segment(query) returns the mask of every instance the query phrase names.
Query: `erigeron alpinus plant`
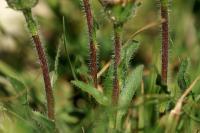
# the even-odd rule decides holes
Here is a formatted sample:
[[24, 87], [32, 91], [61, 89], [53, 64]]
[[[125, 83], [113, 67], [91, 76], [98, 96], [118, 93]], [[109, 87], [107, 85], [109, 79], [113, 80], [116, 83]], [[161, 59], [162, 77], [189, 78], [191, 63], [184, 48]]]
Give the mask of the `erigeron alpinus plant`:
[[[63, 115], [56, 121], [59, 127], [59, 131], [64, 132], [69, 131], [67, 127], [72, 127], [72, 131], [84, 132], [107, 132], [121, 132], [125, 133], [138, 132], [142, 133], [161, 132], [172, 133], [185, 131], [188, 121], [192, 123], [193, 122], [198, 124], [199, 120], [198, 111], [199, 94], [194, 97], [189, 97], [194, 86], [200, 79], [200, 77], [198, 77], [190, 84], [190, 76], [188, 73], [188, 64], [190, 64], [188, 59], [182, 61], [177, 76], [177, 86], [167, 83], [168, 55], [169, 36], [168, 29], [168, 10], [166, 10], [167, 0], [161, 0], [161, 17], [163, 18], [162, 29], [162, 70], [162, 82], [160, 85], [169, 86], [168, 90], [169, 90], [168, 94], [158, 94], [157, 92], [159, 87], [156, 87], [155, 82], [155, 76], [157, 73], [148, 69], [149, 75], [145, 75], [144, 83], [142, 79], [143, 73], [143, 65], [137, 67], [133, 70], [129, 68], [129, 63], [133, 55], [139, 49], [140, 43], [134, 40], [129, 41], [123, 40], [122, 36], [123, 26], [127, 21], [129, 17], [133, 17], [138, 5], [136, 0], [99, 0], [102, 5], [104, 11], [112, 24], [114, 34], [113, 47], [113, 51], [114, 55], [111, 64], [106, 72], [103, 67], [98, 74], [97, 71], [97, 62], [96, 58], [97, 52], [96, 46], [97, 42], [95, 37], [96, 31], [92, 9], [88, 0], [83, 0], [83, 4], [85, 11], [88, 28], [88, 34], [90, 56], [90, 64], [89, 68], [92, 81], [87, 80], [83, 82], [78, 80], [72, 81], [73, 84], [94, 98], [97, 102], [90, 111], [90, 105], [85, 108], [87, 108], [86, 117], [80, 119], [80, 123], [72, 125], [67, 123], [66, 120], [60, 123], [60, 119], [69, 119], [68, 112], [63, 111], [67, 116]], [[25, 132], [35, 133], [36, 132], [55, 132], [54, 123], [55, 122], [48, 119], [36, 111], [30, 111], [30, 107], [26, 106], [28, 101], [25, 94], [18, 98], [13, 105], [13, 110], [20, 110], [15, 113], [11, 112], [9, 107], [3, 109], [20, 119], [18, 123], [19, 127], [23, 127]], [[30, 10], [37, 2], [36, 0], [25, 1], [23, 0], [8, 0], [10, 7], [23, 12], [26, 18], [28, 25], [30, 31], [36, 44], [37, 45], [41, 46], [39, 39], [37, 26], [32, 17]], [[8, 78], [15, 90], [26, 91], [26, 86], [16, 79], [10, 77]], [[172, 106], [164, 105], [164, 107], [169, 109], [161, 113], [157, 110], [157, 106], [164, 102], [175, 104], [175, 107]], [[61, 53], [61, 47], [59, 44], [55, 64], [55, 71], [58, 71], [59, 63], [58, 61]], [[65, 45], [65, 51], [67, 51], [67, 43], [64, 18], [63, 21], [63, 41]], [[132, 100], [136, 92], [137, 91], [136, 99]], [[138, 90], [141, 85], [141, 96]], [[178, 94], [174, 94], [173, 90], [178, 91]], [[97, 77], [99, 77], [99, 84], [98, 86]], [[103, 121], [101, 117], [105, 117], [105, 121]], [[50, 81], [46, 83], [50, 85]], [[0, 112], [2, 109], [0, 105]], [[67, 106], [66, 106], [66, 108], [72, 108]], [[95, 129], [91, 131], [90, 128]], [[102, 69], [104, 72], [102, 75]], [[19, 101], [20, 105], [17, 104]]]
[[48, 117], [50, 120], [54, 120], [55, 119], [54, 108], [54, 98], [51, 84], [50, 80], [48, 67], [47, 60], [45, 56], [45, 53], [39, 36], [37, 24], [32, 15], [32, 9], [38, 2], [38, 0], [6, 0], [9, 7], [15, 10], [22, 12], [26, 20], [27, 26], [30, 33], [34, 42], [38, 55], [40, 63], [41, 68], [42, 70], [45, 87], [46, 96], [47, 104], [47, 111]]
[[[121, 1], [122, 2], [113, 1], [109, 1], [103, 0], [99, 2], [101, 3], [105, 13], [108, 17], [113, 26], [114, 34], [114, 41], [113, 39], [114, 49], [113, 48], [114, 53], [113, 62], [110, 67], [106, 75], [106, 79], [102, 81], [104, 86], [103, 92], [101, 92], [88, 83], [85, 83], [81, 81], [72, 81], [73, 84], [89, 94], [95, 98], [98, 103], [108, 110], [113, 110], [113, 106], [115, 109], [114, 114], [110, 111], [109, 120], [109, 130], [113, 131], [111, 130], [121, 131], [124, 123], [123, 119], [128, 110], [128, 107], [134, 95], [136, 90], [138, 89], [140, 85], [142, 80], [143, 66], [139, 66], [134, 70], [128, 73], [126, 72], [129, 71], [128, 66], [133, 54], [136, 52], [139, 47], [139, 43], [136, 41], [129, 41], [122, 45], [122, 40], [121, 33], [122, 35], [123, 25], [125, 24], [129, 17], [133, 16], [137, 8], [138, 4], [135, 0]], [[88, 22], [89, 40], [92, 40], [95, 33], [89, 33], [95, 31], [93, 25], [94, 25], [92, 13], [90, 6], [89, 0], [83, 0], [83, 3], [86, 14], [87, 22]], [[93, 49], [90, 49], [92, 54], [94, 52]], [[96, 68], [90, 68], [94, 70]], [[118, 110], [117, 108], [123, 108]], [[95, 61], [94, 59], [90, 61]], [[97, 57], [92, 57], [95, 58]]]

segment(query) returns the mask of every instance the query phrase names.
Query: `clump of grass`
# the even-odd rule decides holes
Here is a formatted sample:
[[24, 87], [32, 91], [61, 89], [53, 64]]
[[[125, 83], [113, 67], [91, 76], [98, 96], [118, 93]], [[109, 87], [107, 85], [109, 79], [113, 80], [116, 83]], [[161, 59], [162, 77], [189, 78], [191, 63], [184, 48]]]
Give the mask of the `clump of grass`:
[[54, 98], [51, 84], [50, 80], [48, 67], [47, 60], [45, 56], [45, 53], [39, 36], [37, 24], [35, 20], [33, 18], [31, 9], [37, 4], [38, 0], [31, 0], [25, 1], [21, 0], [15, 1], [17, 0], [7, 0], [9, 7], [15, 10], [21, 11], [23, 14], [26, 20], [27, 26], [30, 33], [34, 42], [38, 55], [40, 63], [41, 68], [42, 70], [45, 87], [46, 96], [47, 104], [47, 110], [48, 118], [52, 120], [56, 119], [55, 118], [54, 109]]

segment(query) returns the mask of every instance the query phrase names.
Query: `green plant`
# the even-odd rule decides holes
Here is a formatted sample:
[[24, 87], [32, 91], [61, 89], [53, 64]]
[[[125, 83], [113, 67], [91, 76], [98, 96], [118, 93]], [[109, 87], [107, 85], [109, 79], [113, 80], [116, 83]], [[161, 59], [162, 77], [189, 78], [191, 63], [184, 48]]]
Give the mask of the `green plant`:
[[49, 119], [53, 120], [55, 119], [54, 108], [54, 98], [52, 90], [52, 88], [50, 80], [48, 67], [47, 62], [45, 55], [40, 39], [39, 35], [36, 21], [34, 20], [32, 15], [31, 8], [32, 8], [37, 4], [38, 0], [33, 0], [25, 1], [25, 2], [21, 0], [18, 1], [14, 0], [7, 0], [7, 2], [10, 7], [10, 8], [21, 11], [23, 14], [26, 20], [28, 29], [33, 39], [35, 46], [36, 47], [39, 58], [42, 71], [43, 75], [44, 82], [45, 84], [45, 88], [47, 103], [47, 107], [48, 115]]
[[[163, 133], [191, 133], [199, 131], [200, 115], [199, 111], [200, 92], [199, 88], [200, 59], [198, 55], [200, 51], [199, 45], [199, 35], [200, 27], [195, 24], [199, 22], [199, 5], [197, 1], [175, 1], [169, 6], [170, 0], [158, 0], [160, 15], [157, 14], [156, 1], [126, 0], [100, 0], [96, 1], [88, 0], [51, 0], [41, 1], [37, 4], [38, 0], [7, 0], [9, 7], [22, 12], [25, 18], [28, 29], [38, 52], [39, 59], [43, 75], [39, 71], [36, 66], [34, 53], [31, 46], [26, 44], [30, 39], [24, 29], [17, 24], [19, 19], [15, 18], [16, 24], [8, 27], [14, 31], [7, 30], [4, 13], [0, 17], [3, 23], [0, 23], [0, 100], [0, 132], [5, 133], [15, 132], [18, 133], [53, 133], [57, 132], [64, 133]], [[32, 11], [37, 17], [46, 43], [44, 52], [38, 32], [38, 25], [33, 18]], [[161, 26], [162, 44], [161, 55], [160, 53], [159, 26]], [[43, 86], [43, 79], [45, 83], [45, 90], [40, 90]], [[17, 25], [18, 30], [15, 34], [15, 28], [11, 27]], [[55, 99], [56, 103], [54, 108], [54, 100], [51, 102], [51, 97]], [[169, 21], [174, 25], [169, 27]], [[45, 105], [45, 100], [50, 107]], [[42, 94], [46, 91], [47, 96]], [[48, 67], [46, 60], [48, 57]], [[37, 5], [37, 8], [31, 9]], [[90, 65], [88, 65], [88, 56]], [[161, 65], [161, 73], [159, 70]]]
[[105, 11], [113, 25], [114, 33], [114, 69], [113, 76], [114, 74], [113, 84], [113, 100], [112, 98], [113, 104], [117, 104], [118, 102], [120, 91], [119, 78], [118, 73], [119, 73], [118, 69], [120, 62], [121, 54], [121, 41], [122, 43], [121, 36], [122, 28], [124, 24], [132, 14], [134, 14], [137, 4], [135, 4], [135, 1], [123, 1], [119, 2], [111, 1], [101, 1], [102, 6], [103, 6]]
[[[113, 107], [118, 110], [117, 108], [126, 108], [118, 111], [114, 110], [114, 115], [111, 113], [109, 116], [110, 126], [109, 128], [112, 132], [112, 130], [121, 131], [122, 129], [123, 118], [126, 113], [127, 113], [127, 109], [126, 109], [129, 105], [133, 96], [134, 96], [135, 92], [139, 87], [141, 83], [142, 79], [142, 76], [143, 66], [138, 66], [134, 71], [129, 74], [129, 76], [125, 77], [119, 76], [127, 71], [128, 71], [129, 62], [132, 56], [137, 50], [139, 47], [139, 42], [135, 41], [128, 42], [122, 46], [121, 32], [124, 24], [127, 20], [135, 11], [137, 7], [137, 3], [134, 2], [136, 1], [130, 1], [126, 3], [105, 3], [105, 1], [101, 1], [101, 3], [113, 26], [114, 34], [114, 54], [113, 63], [110, 67], [110, 70], [108, 71], [109, 77], [108, 75], [109, 80], [104, 82], [106, 82], [104, 87], [105, 92], [102, 93], [97, 90], [95, 90], [89, 85], [80, 81], [72, 81], [73, 84], [85, 91], [94, 97], [99, 104], [103, 105], [105, 109], [112, 110], [112, 106]], [[88, 20], [92, 18], [91, 15], [85, 15], [89, 18]], [[109, 108], [110, 104], [110, 99], [112, 102], [112, 105], [110, 109]], [[89, 10], [88, 5], [87, 5], [85, 9]], [[114, 86], [112, 88], [108, 87], [110, 86]], [[107, 89], [112, 89], [112, 91], [111, 91]], [[112, 100], [111, 99], [111, 95], [112, 95]], [[122, 84], [123, 86], [119, 85]]]

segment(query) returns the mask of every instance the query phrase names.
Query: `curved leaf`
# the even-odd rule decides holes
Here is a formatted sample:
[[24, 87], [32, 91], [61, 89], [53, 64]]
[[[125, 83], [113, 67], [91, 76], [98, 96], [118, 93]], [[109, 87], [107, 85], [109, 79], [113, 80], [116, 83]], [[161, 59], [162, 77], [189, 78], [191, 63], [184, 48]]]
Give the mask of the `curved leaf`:
[[110, 102], [109, 101], [107, 97], [105, 96], [104, 95], [104, 94], [100, 92], [95, 88], [92, 86], [81, 81], [75, 80], [77, 81], [72, 81], [73, 84], [82, 90], [88, 93], [93, 96], [98, 103], [104, 105], [109, 105]]

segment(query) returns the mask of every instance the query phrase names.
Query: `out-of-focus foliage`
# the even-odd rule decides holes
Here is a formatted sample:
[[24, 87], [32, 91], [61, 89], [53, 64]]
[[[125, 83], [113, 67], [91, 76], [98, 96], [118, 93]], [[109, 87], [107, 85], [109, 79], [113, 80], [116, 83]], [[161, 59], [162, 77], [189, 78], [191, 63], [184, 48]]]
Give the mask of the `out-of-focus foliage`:
[[[129, 41], [127, 48], [123, 48], [122, 55], [123, 62], [120, 67], [125, 67], [129, 69], [121, 74], [123, 79], [128, 79], [121, 82], [121, 86], [131, 86], [133, 90], [122, 90], [122, 95], [130, 95], [124, 92], [130, 92], [131, 97], [122, 98], [122, 107], [109, 109], [111, 95], [112, 83], [112, 63], [108, 70], [99, 78], [99, 90], [95, 90], [88, 84], [82, 83], [91, 80], [88, 74], [88, 42], [85, 15], [83, 11], [81, 0], [39, 0], [38, 5], [32, 9], [38, 23], [48, 59], [55, 99], [56, 123], [56, 131], [63, 133], [69, 132], [76, 133], [91, 133], [95, 132], [100, 133], [108, 132], [113, 123], [108, 123], [115, 111], [123, 112], [119, 122], [124, 132], [129, 133], [135, 132], [146, 133], [164, 132], [165, 126], [169, 113], [174, 107], [178, 99], [184, 91], [200, 73], [200, 9], [200, 0], [177, 0], [171, 1], [169, 5], [170, 27], [170, 39], [169, 86], [168, 90], [171, 94], [163, 94], [160, 87], [156, 85], [156, 78], [160, 71], [161, 61], [160, 56], [161, 40], [159, 23], [150, 28], [140, 33]], [[53, 132], [54, 123], [46, 118], [45, 109], [46, 104], [43, 81], [35, 50], [33, 48], [22, 14], [13, 12], [7, 7], [6, 2], [1, 0], [0, 5], [0, 132], [10, 133]], [[91, 4], [95, 19], [96, 24], [98, 27], [97, 33], [99, 70], [112, 58], [113, 52], [113, 33], [112, 24], [106, 15], [99, 1], [91, 0]], [[143, 0], [134, 17], [129, 18], [124, 25], [122, 43], [125, 44], [136, 31], [148, 25], [159, 22], [159, 6], [156, 0]], [[197, 82], [193, 89], [191, 94], [185, 99], [180, 119], [176, 131], [179, 132], [191, 133], [200, 131], [200, 114], [199, 110], [200, 106], [200, 82]], [[144, 66], [143, 79], [141, 76], [142, 66], [137, 66], [142, 63]], [[137, 84], [135, 78], [139, 79], [142, 78], [142, 85]], [[190, 58], [190, 65], [186, 66], [188, 62], [187, 58]], [[12, 12], [10, 17], [6, 16], [8, 12]], [[66, 20], [63, 26], [63, 16]], [[76, 86], [71, 83], [72, 80], [77, 80], [73, 82]], [[13, 17], [16, 20], [8, 20]], [[125, 109], [129, 113], [123, 113]], [[131, 53], [135, 55], [133, 59]], [[131, 104], [125, 102], [131, 102]]]

